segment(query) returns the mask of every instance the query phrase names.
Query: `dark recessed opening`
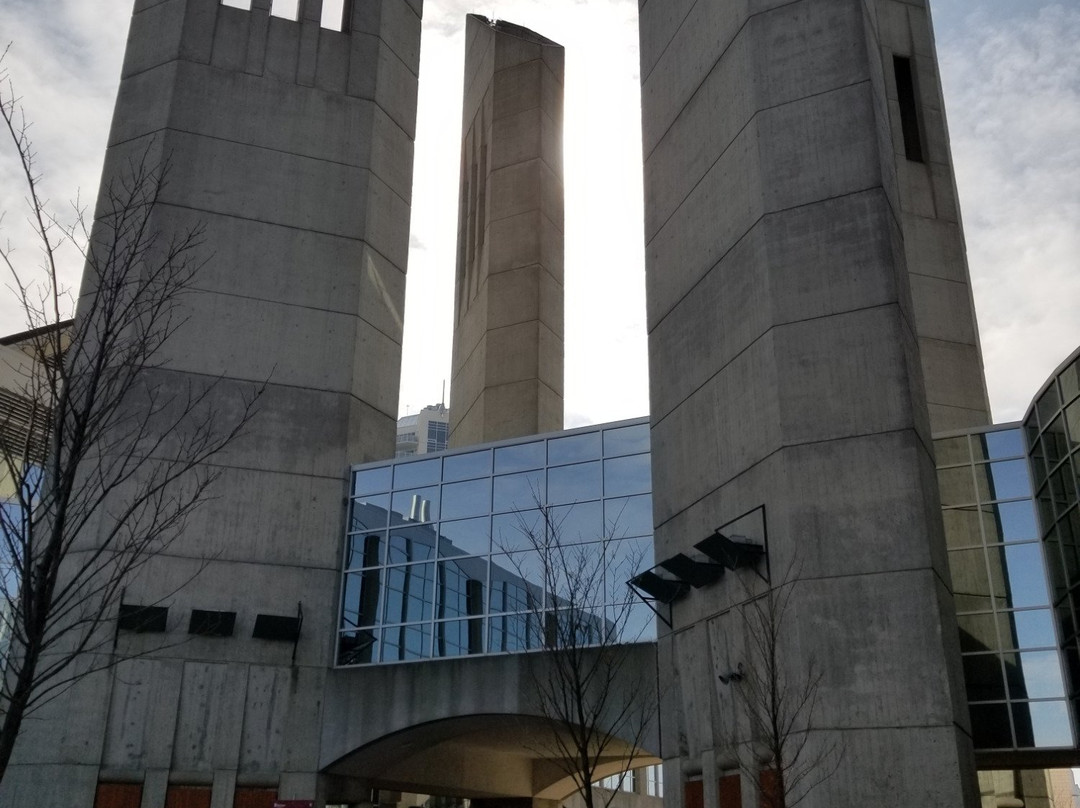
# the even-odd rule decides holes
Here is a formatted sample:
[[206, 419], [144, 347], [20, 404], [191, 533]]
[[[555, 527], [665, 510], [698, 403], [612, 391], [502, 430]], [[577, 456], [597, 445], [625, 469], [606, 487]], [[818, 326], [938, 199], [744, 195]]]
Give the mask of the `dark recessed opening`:
[[233, 635], [236, 616], [236, 612], [193, 609], [190, 617], [188, 633], [203, 636], [228, 637]]
[[912, 62], [909, 57], [893, 55], [896, 88], [899, 105], [906, 159], [916, 162], [924, 162], [924, 152], [918, 113], [918, 103]]
[[166, 631], [168, 612], [168, 607], [160, 606], [142, 606], [130, 604], [121, 604], [118, 619], [120, 630], [144, 633], [161, 633]]
[[254, 638], [295, 642], [299, 637], [301, 618], [285, 616], [262, 614], [257, 614], [252, 636]]

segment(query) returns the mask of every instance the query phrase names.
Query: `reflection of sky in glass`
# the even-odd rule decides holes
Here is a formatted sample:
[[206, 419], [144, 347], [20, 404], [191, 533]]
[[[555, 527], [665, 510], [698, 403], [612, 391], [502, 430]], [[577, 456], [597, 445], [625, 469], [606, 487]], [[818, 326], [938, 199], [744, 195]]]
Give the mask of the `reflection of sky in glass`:
[[1025, 705], [1029, 708], [1034, 730], [1035, 745], [1039, 747], [1073, 746], [1073, 740], [1066, 705], [1063, 701], [1052, 701], [1050, 702], [1036, 702]]
[[1024, 457], [1024, 449], [1021, 431], [1017, 429], [1005, 430], [985, 433], [979, 437], [986, 451], [986, 457], [991, 460], [1009, 457]]
[[395, 467], [394, 474], [394, 488], [417, 487], [430, 485], [438, 482], [441, 474], [441, 459], [435, 458], [431, 459], [400, 464]]
[[989, 467], [992, 489], [991, 494], [993, 499], [1010, 499], [1031, 496], [1031, 492], [1026, 460], [1012, 460], [990, 463]]
[[605, 461], [605, 496], [619, 496], [643, 493], [651, 490], [650, 459], [648, 455], [635, 455]]
[[616, 455], [646, 452], [650, 450], [650, 440], [648, 424], [640, 424], [630, 426], [605, 430], [603, 438], [604, 454], [609, 457]]
[[466, 454], [449, 456], [444, 459], [443, 478], [445, 482], [468, 479], [476, 477], [489, 475], [491, 471], [491, 449]]
[[563, 438], [553, 439], [548, 442], [548, 462], [552, 465], [579, 462], [599, 458], [601, 446], [600, 434], [595, 432], [585, 434], [569, 436]]
[[[1007, 542], [1035, 540], [1039, 538], [1036, 522], [1033, 503], [1029, 500], [1016, 502], [1002, 503], [996, 506], [1002, 532], [1001, 539]], [[996, 538], [989, 536], [987, 540], [993, 542]]]
[[1013, 607], [1048, 605], [1048, 597], [1040, 546], [1034, 544], [1012, 545], [1005, 547], [1005, 555]]
[[1013, 612], [1005, 618], [1011, 617], [1015, 628], [1017, 647], [1022, 648], [1047, 647], [1055, 647], [1057, 642], [1050, 610], [1046, 609], [1037, 609]]
[[502, 447], [496, 449], [494, 463], [496, 473], [505, 473], [539, 468], [543, 466], [545, 461], [545, 450], [543, 441]]
[[490, 478], [485, 477], [481, 479], [444, 485], [442, 489], [442, 496], [441, 519], [455, 519], [488, 514], [491, 510], [491, 485]]
[[1053, 651], [1042, 651], [1038, 652], [1020, 652], [1020, 664], [1028, 698], [1064, 698], [1065, 694], [1061, 671], [1057, 653]]

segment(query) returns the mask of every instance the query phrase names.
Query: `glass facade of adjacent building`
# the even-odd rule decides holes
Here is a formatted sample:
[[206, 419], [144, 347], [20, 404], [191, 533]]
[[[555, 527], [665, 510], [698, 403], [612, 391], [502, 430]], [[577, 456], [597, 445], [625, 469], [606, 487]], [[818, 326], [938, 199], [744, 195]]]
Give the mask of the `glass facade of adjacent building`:
[[1019, 424], [1005, 424], [967, 433], [937, 436], [935, 446], [946, 536], [974, 742], [978, 750], [1053, 749], [1075, 745], [1037, 518], [1023, 432]]
[[653, 565], [650, 454], [647, 418], [425, 456], [357, 466], [353, 469], [344, 559], [337, 664], [355, 665], [522, 651], [541, 647], [563, 600], [551, 580], [547, 541], [574, 548], [572, 557], [599, 561], [598, 592], [590, 601], [591, 621], [597, 631], [618, 624], [621, 640], [655, 639], [652, 610], [635, 600], [625, 583], [636, 571]]
[[1080, 652], [1077, 628], [1080, 623], [1080, 468], [1080, 349], [1059, 368], [1037, 396], [1023, 423], [1026, 446], [1030, 455], [1036, 501], [1050, 580], [1050, 594], [1066, 664], [1067, 691], [1075, 709], [1080, 698]]

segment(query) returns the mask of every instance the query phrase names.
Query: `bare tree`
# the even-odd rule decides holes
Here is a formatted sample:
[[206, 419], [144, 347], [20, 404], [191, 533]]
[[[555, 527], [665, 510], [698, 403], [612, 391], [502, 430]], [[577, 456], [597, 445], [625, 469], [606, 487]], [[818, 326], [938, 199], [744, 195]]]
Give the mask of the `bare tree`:
[[[147, 152], [135, 157], [101, 195], [92, 232], [77, 204], [74, 226], [61, 225], [40, 195], [40, 178], [24, 115], [7, 76], [0, 71], [0, 111], [24, 178], [29, 219], [41, 257], [32, 271], [18, 265], [10, 245], [0, 251], [29, 330], [9, 348], [20, 351], [6, 369], [17, 381], [8, 385], [0, 418], [0, 473], [6, 475], [6, 500], [0, 508], [0, 619], [9, 644], [0, 685], [0, 781], [25, 718], [84, 676], [116, 662], [113, 628], [124, 588], [144, 564], [178, 537], [189, 515], [206, 497], [216, 474], [205, 464], [236, 438], [253, 414], [260, 390], [254, 388], [224, 417], [215, 409], [214, 383], [176, 393], [162, 385], [163, 348], [185, 319], [181, 302], [202, 265], [200, 228], [169, 236], [158, 229], [155, 214], [166, 179], [166, 167], [152, 164]], [[83, 284], [73, 321], [74, 301], [61, 282], [58, 250], [74, 245], [84, 256]]]
[[[812, 653], [795, 667], [785, 657], [783, 633], [791, 618], [792, 596], [798, 581], [798, 567], [793, 562], [778, 583], [768, 585], [764, 592], [750, 597], [735, 609], [745, 630], [747, 663], [731, 675], [728, 682], [748, 721], [751, 739], [738, 757], [743, 774], [758, 786], [762, 808], [793, 808], [815, 788], [836, 773], [844, 751], [835, 741], [813, 746], [812, 739], [822, 677], [820, 666]], [[759, 761], [766, 763], [766, 769], [759, 769]]]
[[[510, 561], [523, 585], [528, 612], [523, 632], [526, 646], [541, 652], [529, 656], [528, 671], [540, 711], [550, 727], [543, 751], [570, 777], [587, 808], [607, 808], [618, 793], [655, 715], [657, 703], [655, 671], [636, 669], [631, 644], [640, 639], [640, 629], [634, 625], [634, 599], [626, 583], [638, 570], [643, 553], [625, 550], [626, 543], [615, 537], [614, 525], [592, 542], [564, 535], [564, 520], [558, 518], [556, 509], [537, 502], [535, 522], [519, 513], [519, 530], [525, 540], [525, 560]], [[607, 775], [618, 779], [615, 790], [595, 789], [596, 782]]]

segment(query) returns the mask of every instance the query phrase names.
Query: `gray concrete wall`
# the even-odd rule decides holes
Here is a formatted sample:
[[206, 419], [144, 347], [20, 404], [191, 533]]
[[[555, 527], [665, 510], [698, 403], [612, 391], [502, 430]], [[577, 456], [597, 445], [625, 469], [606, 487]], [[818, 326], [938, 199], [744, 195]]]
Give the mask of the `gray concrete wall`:
[[[986, 401], [927, 16], [924, 2], [812, 0], [721, 3], [643, 0], [640, 10], [648, 312], [656, 557], [687, 551], [721, 524], [764, 504], [773, 579], [796, 578], [792, 614], [780, 637], [781, 670], [796, 682], [816, 660], [822, 675], [811, 746], [835, 743], [845, 751], [836, 774], [809, 794], [805, 805], [975, 805], [977, 795], [930, 443], [930, 429], [986, 420]], [[733, 691], [716, 677], [751, 658], [747, 630], [730, 605], [759, 591], [752, 575], [743, 573], [692, 593], [673, 607], [674, 630], [660, 638], [667, 804], [679, 806], [684, 777], [703, 775], [707, 807], [717, 805], [716, 778], [733, 771], [751, 739]], [[913, 58], [918, 71], [918, 104], [929, 160], [916, 166], [905, 157], [893, 73], [893, 52]], [[744, 781], [744, 805], [754, 800], [754, 788]]]
[[[218, 0], [137, 0], [105, 165], [105, 180], [123, 175], [127, 161], [143, 154], [172, 167], [152, 224], [168, 233], [204, 226], [206, 265], [183, 304], [186, 321], [166, 347], [167, 366], [153, 377], [166, 398], [213, 383], [212, 403], [225, 423], [238, 412], [242, 395], [265, 383], [258, 414], [242, 438], [214, 459], [215, 496], [191, 516], [182, 535], [127, 586], [126, 603], [163, 602], [171, 608], [167, 634], [160, 638], [120, 634], [118, 654], [150, 653], [82, 683], [28, 724], [0, 800], [6, 806], [51, 804], [90, 808], [97, 779], [145, 782], [143, 808], [162, 808], [167, 781], [215, 784], [214, 806], [230, 806], [235, 783], [277, 786], [283, 799], [316, 797], [323, 684], [332, 661], [346, 477], [349, 464], [393, 455], [408, 236], [422, 0], [373, 0], [355, 4], [347, 33], [319, 28], [321, 0], [305, 0], [298, 22], [269, 16], [269, 0], [254, 0], [251, 12], [218, 5]], [[300, 601], [306, 616], [293, 665], [291, 643], [251, 639], [256, 613], [295, 615]], [[225, 640], [187, 636], [191, 608], [236, 611], [236, 635]], [[44, 798], [43, 783], [56, 790], [55, 799]]]
[[562, 429], [563, 412], [563, 206], [562, 155], [563, 47], [525, 29], [470, 14], [467, 19], [460, 202], [450, 414], [450, 446], [457, 447]]

